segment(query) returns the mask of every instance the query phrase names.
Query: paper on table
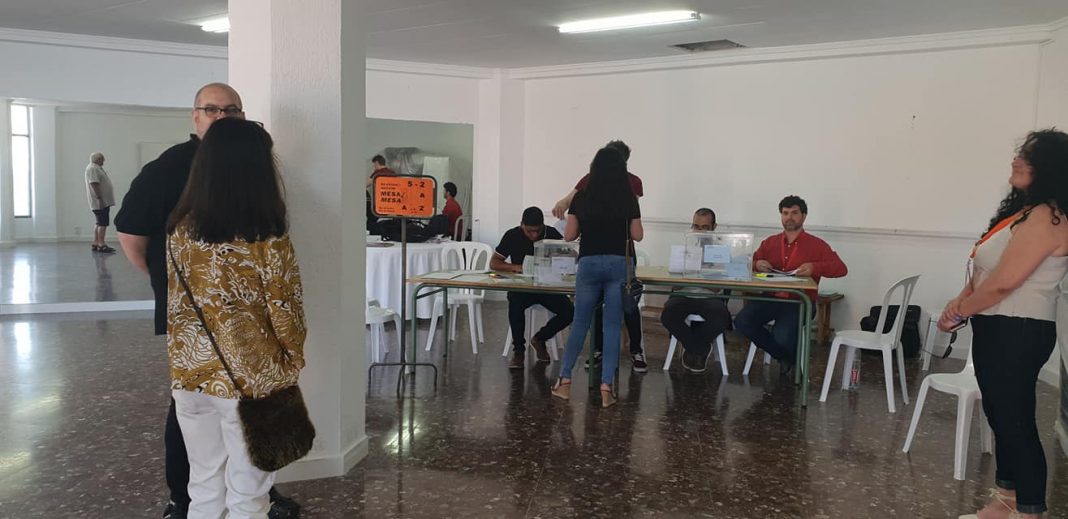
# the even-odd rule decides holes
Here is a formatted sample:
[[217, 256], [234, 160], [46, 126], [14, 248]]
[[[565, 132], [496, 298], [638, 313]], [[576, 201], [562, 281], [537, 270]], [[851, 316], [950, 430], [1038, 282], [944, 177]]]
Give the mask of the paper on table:
[[426, 279], [431, 279], [450, 280], [460, 276], [465, 273], [462, 271], [439, 271], [425, 274], [419, 277]]
[[787, 275], [779, 274], [755, 274], [753, 279], [765, 281], [782, 282], [788, 282], [803, 281], [806, 279]]
[[725, 245], [705, 245], [703, 251], [703, 263], [730, 263], [731, 259], [731, 250], [729, 246]]

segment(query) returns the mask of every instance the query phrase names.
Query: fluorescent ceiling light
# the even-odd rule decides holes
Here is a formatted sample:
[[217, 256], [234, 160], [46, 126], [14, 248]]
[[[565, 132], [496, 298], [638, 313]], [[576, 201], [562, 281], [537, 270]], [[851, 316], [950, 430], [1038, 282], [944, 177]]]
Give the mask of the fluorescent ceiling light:
[[205, 21], [200, 24], [202, 31], [218, 33], [227, 33], [230, 29], [230, 22], [227, 16], [217, 18]]
[[578, 33], [622, 29], [685, 22], [700, 20], [700, 15], [693, 11], [663, 11], [594, 19], [565, 23], [558, 26], [559, 33]]

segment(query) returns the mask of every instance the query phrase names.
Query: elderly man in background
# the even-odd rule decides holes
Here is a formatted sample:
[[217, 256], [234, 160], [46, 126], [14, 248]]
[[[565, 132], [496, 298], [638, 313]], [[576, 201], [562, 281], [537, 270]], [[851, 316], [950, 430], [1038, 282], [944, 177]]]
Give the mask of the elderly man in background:
[[105, 237], [107, 228], [110, 224], [110, 208], [115, 205], [113, 186], [108, 175], [103, 167], [105, 156], [99, 152], [95, 152], [90, 155], [90, 162], [86, 168], [84, 177], [87, 188], [89, 207], [95, 218], [94, 240], [92, 246], [92, 252], [113, 253], [117, 250], [105, 244]]

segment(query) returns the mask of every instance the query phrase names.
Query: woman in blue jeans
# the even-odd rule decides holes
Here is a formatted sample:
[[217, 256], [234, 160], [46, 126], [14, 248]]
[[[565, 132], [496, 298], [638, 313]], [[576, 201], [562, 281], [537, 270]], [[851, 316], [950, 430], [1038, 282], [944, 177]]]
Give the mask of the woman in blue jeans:
[[642, 241], [643, 235], [639, 205], [628, 184], [625, 159], [616, 149], [604, 148], [598, 151], [591, 165], [589, 185], [575, 196], [570, 207], [564, 237], [568, 242], [581, 238], [576, 284], [576, 305], [572, 330], [567, 343], [559, 378], [552, 390], [553, 395], [564, 400], [569, 399], [573, 368], [581, 351], [596, 308], [602, 297], [604, 301], [603, 354], [601, 393], [602, 407], [608, 407], [616, 403], [613, 385], [620, 349], [620, 331], [623, 313], [623, 287], [627, 277], [626, 255], [633, 254], [631, 241]]

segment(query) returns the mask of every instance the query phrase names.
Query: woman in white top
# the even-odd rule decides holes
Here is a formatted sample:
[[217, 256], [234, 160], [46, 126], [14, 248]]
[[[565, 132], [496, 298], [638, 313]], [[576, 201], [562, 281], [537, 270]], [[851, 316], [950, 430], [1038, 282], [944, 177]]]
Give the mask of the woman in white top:
[[948, 303], [938, 324], [945, 331], [970, 318], [973, 329], [973, 357], [984, 410], [996, 438], [996, 489], [989, 504], [976, 515], [962, 516], [995, 519], [1014, 517], [1042, 517], [1046, 510], [1046, 461], [1035, 421], [1035, 388], [1039, 372], [1050, 356], [1056, 341], [1055, 308], [1060, 282], [1068, 270], [1068, 142], [1068, 134], [1050, 129], [1030, 133], [1012, 161], [1011, 192], [1002, 202], [985, 235], [974, 247], [971, 275], [960, 295]]

